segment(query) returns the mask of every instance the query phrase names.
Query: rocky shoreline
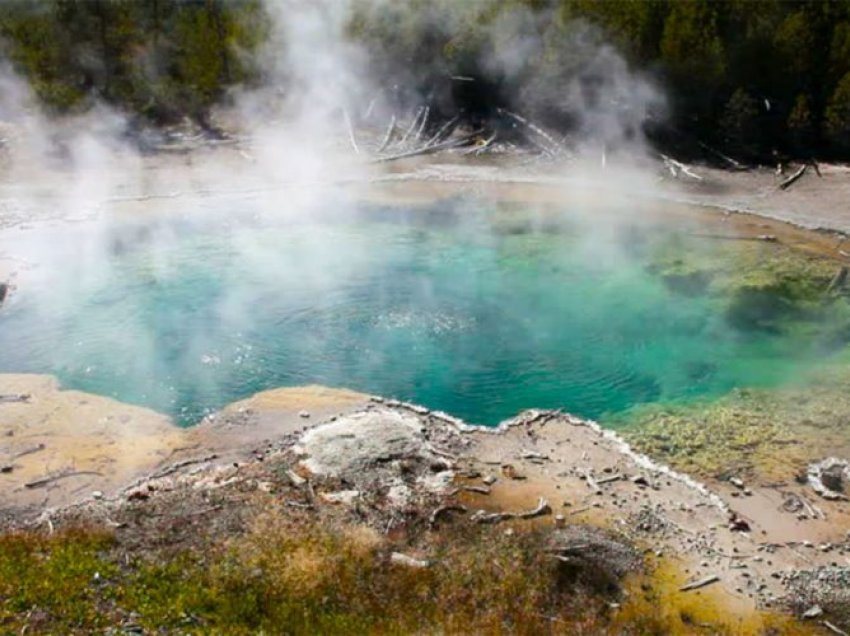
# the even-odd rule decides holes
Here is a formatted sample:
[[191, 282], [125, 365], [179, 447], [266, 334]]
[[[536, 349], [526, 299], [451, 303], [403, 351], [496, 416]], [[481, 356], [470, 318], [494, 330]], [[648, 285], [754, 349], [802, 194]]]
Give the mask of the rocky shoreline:
[[[85, 462], [92, 449], [72, 439], [88, 434], [82, 429], [64, 439], [56, 432], [5, 431], [4, 453], [21, 438], [40, 450], [4, 462], [13, 468], [1, 475], [0, 504], [6, 529], [39, 528], [47, 533], [74, 524], [96, 525], [149, 542], [161, 531], [141, 517], [162, 514], [204, 518], [208, 532], [225, 542], [233, 515], [256, 514], [226, 503], [209, 504], [222, 493], [257, 493], [276, 501], [295, 514], [321, 515], [326, 508], [386, 534], [416, 526], [434, 526], [460, 519], [472, 524], [503, 525], [512, 532], [533, 526], [559, 532], [566, 528], [597, 528], [614, 534], [625, 550], [637, 550], [641, 570], [666, 573], [656, 577], [655, 591], [670, 608], [688, 606], [688, 617], [717, 626], [743, 621], [757, 634], [767, 611], [791, 612], [812, 625], [825, 621], [839, 629], [847, 628], [847, 581], [850, 574], [850, 504], [842, 497], [826, 499], [791, 473], [783, 483], [744, 483], [737, 479], [703, 484], [637, 453], [616, 434], [591, 422], [558, 412], [529, 410], [493, 429], [468, 426], [453, 417], [414, 405], [348, 392], [314, 388], [270, 391], [223, 410], [192, 429], [176, 429], [154, 453], [133, 464], [124, 447], [113, 444], [113, 462], [128, 462], [121, 470], [89, 469]], [[26, 400], [0, 402], [0, 417], [45, 408], [45, 402], [69, 393], [77, 400], [93, 399], [74, 392], [63, 392], [42, 380], [43, 393], [33, 390]], [[101, 434], [118, 427], [103, 410]], [[576, 543], [594, 531], [583, 529], [571, 540]], [[54, 449], [65, 456], [45, 458]], [[31, 465], [41, 464], [41, 477]]]

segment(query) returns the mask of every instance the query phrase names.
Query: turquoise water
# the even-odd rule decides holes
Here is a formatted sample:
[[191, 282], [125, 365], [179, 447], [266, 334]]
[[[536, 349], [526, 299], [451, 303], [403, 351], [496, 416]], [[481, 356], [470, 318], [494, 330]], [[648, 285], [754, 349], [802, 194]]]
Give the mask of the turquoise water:
[[646, 252], [614, 230], [590, 236], [578, 225], [525, 218], [520, 211], [491, 211], [458, 200], [416, 212], [377, 206], [309, 216], [310, 220], [264, 220], [237, 212], [180, 215], [90, 229], [83, 227], [39, 239], [20, 250], [40, 252], [43, 264], [0, 311], [0, 372], [55, 373], [67, 387], [110, 396], [168, 413], [183, 423], [193, 423], [209, 411], [263, 389], [311, 383], [338, 386], [404, 399], [449, 412], [474, 423], [493, 424], [527, 407], [561, 408], [588, 417], [603, 418], [642, 403], [721, 394], [735, 387], [779, 384], [824, 356], [817, 329], [741, 332], [730, 326], [717, 297], [676, 294], [646, 270]]

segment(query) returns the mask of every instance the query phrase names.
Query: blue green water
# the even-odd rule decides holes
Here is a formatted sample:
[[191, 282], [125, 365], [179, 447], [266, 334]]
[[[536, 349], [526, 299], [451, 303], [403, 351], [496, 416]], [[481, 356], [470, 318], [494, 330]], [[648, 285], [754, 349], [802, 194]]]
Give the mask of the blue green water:
[[646, 252], [623, 244], [615, 231], [589, 237], [580, 227], [523, 220], [521, 212], [483, 210], [467, 202], [446, 202], [425, 211], [377, 207], [298, 219], [261, 220], [250, 215], [210, 213], [117, 223], [104, 230], [66, 229], [35, 242], [32, 251], [41, 250], [42, 265], [0, 311], [0, 372], [55, 373], [66, 387], [106, 395], [171, 414], [182, 423], [193, 423], [211, 410], [266, 388], [316, 383], [396, 397], [446, 411], [475, 423], [494, 424], [526, 407], [560, 408], [596, 419], [642, 403], [722, 394], [737, 386], [774, 386], [823, 357], [816, 329], [744, 332], [731, 327], [716, 296], [675, 293], [646, 269]]

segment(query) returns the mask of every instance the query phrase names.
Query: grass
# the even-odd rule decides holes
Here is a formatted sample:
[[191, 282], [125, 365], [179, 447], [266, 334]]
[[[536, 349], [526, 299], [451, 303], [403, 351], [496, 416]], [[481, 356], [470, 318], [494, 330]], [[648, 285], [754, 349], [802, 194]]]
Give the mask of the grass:
[[[430, 536], [424, 544], [399, 545], [365, 527], [346, 525], [335, 527], [295, 520], [279, 512], [263, 513], [245, 534], [205, 549], [187, 549], [172, 558], [160, 558], [154, 553], [124, 556], [120, 536], [86, 528], [57, 531], [53, 536], [32, 532], [0, 535], [0, 633], [93, 633], [121, 623], [135, 623], [152, 632], [251, 634], [257, 633], [322, 634], [402, 634], [420, 632], [501, 634], [582, 633], [664, 633], [653, 628], [651, 615], [629, 629], [613, 628], [606, 595], [565, 574], [544, 550], [545, 534], [535, 529], [507, 536], [502, 528], [450, 526]], [[389, 556], [393, 548], [426, 557], [434, 564], [428, 569], [392, 564]]]

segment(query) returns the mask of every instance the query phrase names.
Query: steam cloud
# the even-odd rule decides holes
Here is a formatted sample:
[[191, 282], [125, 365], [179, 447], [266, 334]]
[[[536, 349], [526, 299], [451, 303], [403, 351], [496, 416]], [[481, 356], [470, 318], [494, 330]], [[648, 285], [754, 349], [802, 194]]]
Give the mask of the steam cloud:
[[[78, 290], [96, 290], [115, 273], [115, 253], [148, 249], [147, 274], [153, 281], [169, 279], [177, 265], [171, 254], [183, 238], [174, 228], [174, 212], [202, 225], [205, 214], [234, 208], [233, 224], [254, 218], [300, 222], [330, 206], [338, 217], [357, 215], [358, 206], [332, 184], [363, 182], [382, 174], [353, 152], [346, 135], [346, 119], [353, 121], [364, 146], [382, 132], [392, 114], [409, 119], [415, 109], [426, 102], [448, 117], [459, 106], [444, 89], [446, 79], [457, 69], [422, 66], [413, 70], [406, 59], [397, 65], [347, 38], [346, 27], [353, 9], [372, 15], [394, 11], [393, 2], [373, 0], [365, 2], [269, 0], [265, 6], [272, 22], [271, 35], [261, 53], [266, 83], [262, 88], [237, 92], [221, 119], [234, 125], [240, 140], [238, 147], [202, 148], [193, 153], [146, 156], [138, 151], [127, 116], [99, 102], [87, 114], [58, 120], [42, 113], [28, 86], [6, 63], [0, 69], [0, 119], [4, 125], [3, 177], [0, 181], [0, 227], [86, 218], [80, 229], [61, 224], [56, 231], [0, 237], [0, 252], [25, 261], [0, 260], [0, 276], [16, 269], [26, 272], [34, 288], [51, 289], [37, 298], [44, 316], [72, 314], [79, 301]], [[600, 191], [593, 184], [600, 176], [600, 158], [618, 154], [622, 172], [612, 178], [613, 165], [606, 166], [605, 190], [614, 182], [629, 192], [652, 188], [654, 177], [632, 166], [646, 151], [640, 129], [649, 112], [663, 109], [663, 98], [649, 80], [632, 72], [622, 58], [589, 24], [574, 24], [557, 76], [527, 76], [527, 60], [543, 55], [548, 17], [519, 8], [503, 15], [479, 35], [490, 40], [493, 54], [473, 63], [483, 76], [499, 79], [502, 105], [542, 119], [552, 110], [573, 123], [571, 144], [578, 152], [568, 171], [573, 184], [563, 191], [563, 201], [579, 216], [592, 217], [600, 206]], [[284, 272], [263, 272], [249, 284], [235, 272], [221, 272], [226, 292], [217, 302], [218, 318], [237, 333], [251, 328], [252, 306], [262, 301], [262, 280], [267, 277], [313, 288], [317, 299], [333, 296], [335, 282], [330, 277], [343, 257], [351, 270], [374, 267], [366, 246], [337, 245], [321, 230], [305, 232]], [[151, 375], [164, 373], [153, 360], [160, 335], [137, 316], [127, 316], [126, 332], [152, 354], [140, 360], [126, 360]], [[456, 32], [459, 18], [478, 3], [448, 2], [428, 9], [431, 29], [444, 34]], [[278, 246], [247, 244], [235, 236], [230, 248], [259, 270]], [[218, 357], [201, 329], [185, 347], [194, 363], [207, 365]], [[598, 251], [597, 235], [582, 249]], [[57, 366], [72, 366], [76, 360], [56, 359]], [[214, 392], [216, 379], [205, 376], [209, 391]], [[483, 231], [479, 223], [457, 231]], [[589, 224], [597, 233], [617, 230]], [[637, 204], [632, 201], [627, 217], [635, 215]], [[32, 270], [14, 263], [38, 263]], [[428, 296], [427, 286], [416, 293]]]

